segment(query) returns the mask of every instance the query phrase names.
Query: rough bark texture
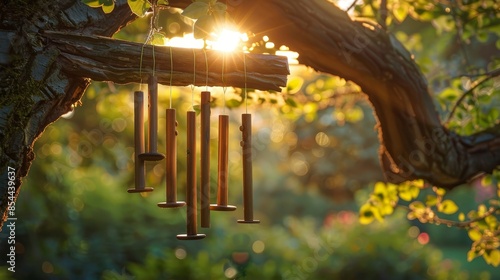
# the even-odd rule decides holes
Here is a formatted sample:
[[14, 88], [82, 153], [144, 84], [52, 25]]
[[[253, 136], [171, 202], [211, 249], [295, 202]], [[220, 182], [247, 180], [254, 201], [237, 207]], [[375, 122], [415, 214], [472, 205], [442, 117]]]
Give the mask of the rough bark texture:
[[[380, 151], [382, 165], [388, 180], [395, 183], [410, 179], [423, 178], [436, 185], [451, 188], [465, 182], [481, 172], [490, 172], [500, 164], [500, 135], [498, 126], [486, 132], [467, 137], [455, 135], [442, 126], [431, 99], [425, 79], [418, 67], [401, 45], [378, 26], [365, 22], [353, 21], [342, 11], [326, 0], [227, 0], [229, 10], [242, 30], [249, 30], [259, 35], [267, 35], [277, 44], [283, 44], [300, 53], [299, 61], [317, 70], [339, 76], [357, 83], [369, 97], [379, 121]], [[9, 194], [7, 190], [7, 165], [16, 169], [16, 188], [18, 193], [22, 177], [26, 176], [33, 158], [33, 143], [47, 125], [56, 120], [81, 98], [89, 80], [66, 71], [60, 59], [58, 48], [46, 41], [42, 31], [53, 30], [92, 35], [110, 36], [134, 18], [124, 0], [119, 1], [113, 13], [105, 16], [100, 9], [92, 9], [75, 0], [49, 1], [34, 1], [28, 2], [9, 0], [0, 3], [0, 62], [2, 69], [0, 76], [0, 150], [0, 165], [2, 177], [0, 188], [0, 212], [5, 218]], [[171, 6], [183, 8], [190, 4], [191, 0], [170, 0]]]
[[[245, 54], [241, 52], [233, 52], [227, 53], [209, 50], [180, 48], [173, 48], [158, 46], [146, 45], [98, 36], [84, 36], [72, 33], [48, 31], [42, 35], [48, 39], [48, 44], [56, 46], [60, 52], [59, 58], [63, 68], [63, 72], [76, 76], [82, 76], [98, 81], [112, 81], [118, 83], [139, 83], [147, 80], [149, 75], [154, 74], [162, 84], [169, 85], [171, 80], [173, 86], [186, 86], [194, 83], [198, 86], [217, 86], [246, 87], [254, 89], [281, 91], [281, 87], [285, 87], [289, 71], [287, 58], [283, 56], [256, 54]], [[196, 76], [192, 75], [196, 68]]]

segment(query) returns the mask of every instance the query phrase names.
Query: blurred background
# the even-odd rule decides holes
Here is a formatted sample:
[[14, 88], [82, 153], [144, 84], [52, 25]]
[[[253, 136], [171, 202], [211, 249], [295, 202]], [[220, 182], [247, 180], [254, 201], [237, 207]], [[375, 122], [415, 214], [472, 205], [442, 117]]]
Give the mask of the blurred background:
[[[211, 229], [199, 229], [208, 236], [199, 241], [178, 241], [176, 235], [185, 232], [186, 208], [168, 210], [157, 207], [156, 203], [165, 200], [165, 162], [147, 162], [147, 186], [156, 188], [153, 193], [129, 194], [125, 191], [134, 185], [133, 143], [133, 94], [140, 86], [93, 82], [78, 107], [47, 128], [35, 145], [36, 157], [16, 204], [16, 244], [18, 249], [15, 274], [0, 268], [1, 279], [498, 279], [500, 272], [479, 259], [466, 262], [470, 241], [466, 231], [409, 221], [402, 209], [382, 223], [359, 225], [358, 207], [367, 200], [375, 182], [383, 179], [377, 156], [379, 142], [374, 128], [376, 123], [372, 110], [358, 86], [339, 78], [322, 74], [297, 64], [292, 64], [288, 86], [280, 93], [249, 90], [249, 111], [253, 116], [253, 170], [255, 217], [262, 223], [253, 225], [237, 224], [236, 220], [242, 218], [242, 173], [239, 126], [242, 112], [242, 89], [209, 88], [214, 98], [211, 119], [211, 165], [212, 199], [216, 198], [217, 144], [217, 117], [223, 110], [230, 115], [229, 177], [229, 203], [239, 207], [235, 212], [212, 212]], [[454, 40], [444, 32], [438, 37], [440, 21], [418, 22], [408, 18], [392, 31], [415, 56], [435, 93], [437, 110], [445, 116], [467, 82], [461, 78], [449, 80], [461, 70], [459, 48], [452, 49]], [[177, 109], [178, 131], [178, 198], [185, 201], [185, 112], [199, 103], [200, 88], [194, 88], [194, 101], [191, 88], [161, 86], [159, 100], [159, 151], [165, 151], [165, 112], [172, 92], [173, 107]], [[472, 186], [463, 186], [448, 194], [463, 209], [471, 208], [490, 196]], [[180, 36], [192, 29], [175, 11], [166, 11], [159, 17], [166, 37]], [[470, 47], [482, 50], [473, 61], [477, 69], [495, 68], [488, 52], [494, 52], [497, 37], [487, 37], [482, 45], [474, 37]], [[116, 38], [143, 42], [148, 29], [148, 19], [140, 19], [117, 34]], [[276, 53], [285, 49], [271, 44], [272, 38], [249, 37], [244, 43], [249, 51]], [[458, 116], [449, 124], [464, 134], [479, 129], [476, 121]], [[492, 108], [498, 100], [483, 102]], [[2, 265], [7, 260], [2, 254]]]

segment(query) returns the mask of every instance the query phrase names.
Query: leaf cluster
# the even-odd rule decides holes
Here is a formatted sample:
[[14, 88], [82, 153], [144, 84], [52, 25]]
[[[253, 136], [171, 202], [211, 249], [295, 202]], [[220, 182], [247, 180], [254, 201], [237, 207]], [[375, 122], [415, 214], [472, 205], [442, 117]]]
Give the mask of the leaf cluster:
[[196, 39], [205, 39], [209, 38], [211, 33], [215, 31], [217, 28], [222, 26], [226, 22], [227, 18], [227, 6], [221, 2], [217, 2], [217, 0], [197, 0], [184, 9], [182, 15], [190, 18], [196, 20], [193, 29], [193, 34]]
[[[396, 206], [400, 206], [408, 210], [407, 217], [410, 220], [417, 220], [421, 223], [425, 224], [446, 225], [466, 229], [472, 242], [471, 248], [466, 257], [470, 261], [481, 255], [486, 262], [496, 267], [500, 265], [500, 225], [498, 221], [498, 215], [500, 215], [500, 193], [499, 172], [483, 179], [483, 185], [488, 186], [494, 186], [497, 190], [497, 198], [489, 200], [489, 205], [483, 204], [478, 205], [477, 210], [471, 210], [466, 215], [461, 212], [457, 216], [458, 221], [444, 219], [439, 215], [452, 215], [457, 213], [459, 209], [458, 205], [451, 199], [445, 199], [446, 192], [444, 189], [436, 187], [431, 188], [432, 192], [427, 194], [421, 192], [425, 186], [423, 181], [419, 181], [405, 182], [399, 185], [379, 182], [375, 184], [374, 189], [367, 202], [362, 205], [359, 212], [359, 221], [363, 224], [369, 224], [376, 220], [382, 222], [386, 216], [392, 215]], [[400, 199], [409, 202], [408, 206], [398, 205]]]
[[[140, 17], [144, 16], [151, 8], [151, 3], [147, 0], [127, 0], [128, 5], [133, 13]], [[112, 12], [115, 7], [115, 0], [81, 0], [81, 2], [93, 8], [101, 8], [103, 12], [107, 14]], [[158, 0], [156, 5], [168, 5], [168, 0]]]

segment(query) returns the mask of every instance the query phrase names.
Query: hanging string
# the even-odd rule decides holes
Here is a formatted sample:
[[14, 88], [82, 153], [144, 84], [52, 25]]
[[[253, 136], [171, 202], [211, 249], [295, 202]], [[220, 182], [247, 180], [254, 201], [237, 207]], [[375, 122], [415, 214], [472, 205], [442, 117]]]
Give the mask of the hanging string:
[[243, 53], [244, 71], [244, 97], [245, 103], [246, 113], [248, 113], [248, 109], [247, 94], [247, 74], [246, 59], [246, 55], [247, 54]]
[[[141, 48], [140, 63], [139, 69], [140, 81], [140, 89], [138, 90], [142, 91], [143, 80], [142, 73], [143, 58], [144, 52], [144, 48], [151, 40], [156, 29], [155, 22], [157, 13], [156, 10], [156, 5], [151, 6], [153, 10], [153, 14], [150, 21], [149, 31], [144, 43]], [[154, 48], [154, 44], [153, 46], [153, 77], [155, 74], [155, 61]]]
[[206, 66], [206, 91], [208, 91], [208, 60], [207, 56], [206, 51], [204, 48], [203, 50], [205, 58]]
[[153, 63], [152, 76], [155, 76], [156, 67], [155, 54], [155, 48], [153, 44], [152, 47], [152, 53]]
[[172, 47], [170, 47], [170, 79], [170, 110], [172, 107], [172, 91], [173, 73], [173, 62]]
[[224, 51], [222, 58], [222, 71], [221, 76], [223, 87], [223, 114], [225, 114], [226, 104], [226, 94], [227, 86], [226, 88], [224, 79], [225, 65], [225, 53]]
[[192, 96], [191, 100], [192, 110], [194, 110], [194, 91], [196, 80], [196, 56], [195, 49], [193, 49], [193, 84], [191, 86], [191, 98]]

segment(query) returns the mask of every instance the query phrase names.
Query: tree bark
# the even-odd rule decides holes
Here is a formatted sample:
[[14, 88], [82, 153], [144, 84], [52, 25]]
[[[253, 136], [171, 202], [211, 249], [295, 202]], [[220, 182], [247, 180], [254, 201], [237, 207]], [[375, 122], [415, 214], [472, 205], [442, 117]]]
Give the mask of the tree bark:
[[60, 52], [59, 59], [64, 72], [76, 76], [82, 76], [98, 81], [112, 81], [118, 83], [139, 83], [147, 80], [149, 75], [156, 75], [159, 83], [176, 86], [186, 86], [195, 83], [196, 86], [227, 86], [244, 88], [245, 86], [252, 89], [282, 91], [280, 87], [285, 87], [289, 71], [287, 58], [283, 56], [256, 54], [245, 54], [241, 52], [222, 52], [210, 50], [180, 48], [146, 45], [98, 36], [88, 36], [64, 32], [47, 31], [42, 35], [49, 40], [48, 44], [56, 46]]
[[[499, 126], [473, 136], [458, 136], [443, 127], [436, 112], [424, 77], [411, 57], [398, 42], [378, 26], [371, 23], [351, 20], [347, 14], [326, 0], [227, 0], [229, 11], [242, 30], [248, 30], [260, 35], [268, 35], [275, 44], [286, 45], [300, 54], [299, 61], [319, 71], [337, 75], [360, 85], [372, 104], [378, 120], [378, 131], [380, 138], [380, 159], [388, 181], [396, 183], [406, 180], [421, 178], [441, 187], [452, 188], [467, 181], [482, 172], [489, 173], [500, 164], [500, 137]], [[66, 69], [59, 59], [60, 50], [43, 37], [46, 30], [64, 31], [91, 35], [110, 36], [129, 22], [135, 19], [124, 0], [118, 0], [115, 9], [111, 14], [105, 15], [101, 10], [87, 7], [78, 0], [44, 1], [24, 1], [7, 0], [0, 3], [0, 65], [2, 69], [0, 76], [0, 165], [2, 177], [0, 188], [0, 215], [5, 221], [9, 204], [8, 179], [8, 166], [16, 170], [14, 200], [19, 190], [21, 180], [27, 173], [34, 157], [33, 144], [45, 127], [70, 110], [71, 106], [81, 98], [90, 80]], [[170, 0], [171, 6], [183, 8], [190, 4], [192, 0]]]

